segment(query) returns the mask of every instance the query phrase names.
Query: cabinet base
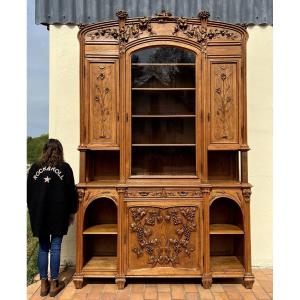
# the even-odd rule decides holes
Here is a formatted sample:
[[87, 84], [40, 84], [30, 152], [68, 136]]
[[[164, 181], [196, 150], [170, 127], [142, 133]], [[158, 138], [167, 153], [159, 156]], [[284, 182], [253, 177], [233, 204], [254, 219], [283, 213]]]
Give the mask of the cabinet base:
[[83, 286], [83, 276], [84, 275], [75, 273], [73, 276], [73, 282], [75, 286], [76, 289], [81, 289]]
[[246, 289], [252, 289], [255, 279], [253, 274], [249, 273], [246, 273], [243, 279], [243, 284]]
[[116, 282], [117, 287], [119, 290], [124, 289], [126, 281], [125, 277], [116, 277], [115, 280], [115, 284]]
[[203, 288], [208, 289], [210, 289], [212, 285], [212, 275], [210, 274], [203, 274], [202, 278], [202, 282]]

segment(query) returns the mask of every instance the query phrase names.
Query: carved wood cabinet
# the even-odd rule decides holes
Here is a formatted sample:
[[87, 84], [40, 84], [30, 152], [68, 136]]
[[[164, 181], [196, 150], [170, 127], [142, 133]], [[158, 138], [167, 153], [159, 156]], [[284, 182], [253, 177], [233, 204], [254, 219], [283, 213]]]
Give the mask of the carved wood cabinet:
[[250, 226], [250, 204], [251, 186], [248, 182], [247, 156], [246, 89], [246, 44], [248, 36], [245, 27], [208, 20], [210, 14], [202, 10], [196, 18], [173, 17], [169, 12], [163, 11], [152, 17], [128, 19], [125, 11], [118, 11], [118, 21], [103, 22], [91, 25], [81, 26], [79, 34], [81, 56], [80, 61], [81, 108], [80, 119], [80, 179], [78, 190], [80, 203], [77, 221], [77, 258], [74, 282], [77, 288], [81, 288], [84, 277], [114, 277], [119, 288], [124, 288], [126, 277], [201, 277], [204, 288], [209, 288], [214, 277], [243, 277], [245, 288], [252, 288], [254, 278], [251, 269]]

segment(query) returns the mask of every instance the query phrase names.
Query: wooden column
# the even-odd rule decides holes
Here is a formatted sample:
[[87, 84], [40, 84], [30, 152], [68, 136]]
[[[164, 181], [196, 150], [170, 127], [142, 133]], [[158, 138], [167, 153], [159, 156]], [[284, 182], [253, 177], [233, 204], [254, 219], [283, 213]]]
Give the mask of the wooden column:
[[251, 262], [251, 239], [250, 218], [250, 203], [251, 189], [249, 188], [244, 188], [242, 192], [243, 192], [244, 204], [244, 255], [245, 259], [244, 260], [245, 273], [243, 281], [244, 285], [247, 289], [251, 289], [253, 285], [254, 281], [254, 277], [252, 273]]
[[246, 151], [241, 151], [241, 182], [244, 183], [248, 183], [248, 152]]
[[117, 268], [118, 268], [117, 274], [115, 278], [115, 282], [117, 285], [118, 289], [124, 289], [126, 281], [123, 265], [123, 259], [124, 255], [123, 254], [125, 250], [124, 248], [123, 237], [124, 222], [123, 218], [124, 202], [124, 196], [126, 189], [123, 187], [119, 187], [118, 186], [117, 191], [119, 195], [118, 206], [118, 237], [117, 258], [118, 264]]
[[77, 230], [76, 235], [77, 239], [76, 244], [76, 271], [74, 275], [73, 276], [73, 281], [76, 289], [81, 289], [83, 285], [83, 273], [82, 275], [83, 259], [84, 254], [83, 251], [83, 204], [85, 196], [85, 190], [83, 189], [78, 189], [78, 193], [79, 207], [77, 214]]
[[202, 279], [202, 283], [204, 288], [208, 289], [211, 287], [212, 283], [212, 275], [210, 269], [210, 246], [209, 225], [210, 221], [209, 219], [210, 197], [210, 193], [211, 189], [209, 188], [203, 188], [202, 192], [204, 199], [204, 204], [203, 208], [204, 210], [203, 215], [204, 221], [203, 219], [204, 229], [203, 231], [204, 233], [203, 241], [204, 245], [204, 267]]

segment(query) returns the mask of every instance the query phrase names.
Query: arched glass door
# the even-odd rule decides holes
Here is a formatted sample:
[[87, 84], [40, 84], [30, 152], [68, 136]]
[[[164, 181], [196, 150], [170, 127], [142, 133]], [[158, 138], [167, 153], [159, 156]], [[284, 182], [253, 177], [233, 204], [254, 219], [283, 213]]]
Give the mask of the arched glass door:
[[134, 52], [131, 57], [131, 148], [131, 177], [185, 177], [196, 175], [196, 139], [195, 134], [196, 100], [195, 63], [196, 55], [191, 51], [176, 47], [165, 46], [147, 48]]

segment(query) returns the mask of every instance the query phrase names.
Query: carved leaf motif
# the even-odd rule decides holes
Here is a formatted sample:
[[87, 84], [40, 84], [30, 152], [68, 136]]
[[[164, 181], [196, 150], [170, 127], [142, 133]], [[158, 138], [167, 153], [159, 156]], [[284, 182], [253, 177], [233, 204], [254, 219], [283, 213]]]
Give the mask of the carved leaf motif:
[[214, 131], [215, 139], [220, 140], [224, 139], [229, 140], [234, 139], [234, 124], [233, 126], [234, 118], [234, 113], [233, 76], [233, 65], [229, 64], [223, 64], [217, 67], [216, 67], [214, 75], [215, 75], [214, 108], [216, 130]]
[[[186, 257], [190, 257], [195, 248], [190, 242], [192, 232], [196, 232], [196, 225], [195, 221], [196, 215], [196, 207], [155, 208], [151, 207], [137, 207], [128, 209], [134, 222], [131, 225], [131, 231], [136, 234], [137, 244], [131, 250], [136, 254], [137, 258], [142, 257], [145, 253], [148, 257], [148, 263], [154, 268], [157, 264], [164, 266], [172, 265], [174, 267], [179, 264], [181, 255], [185, 255]], [[172, 225], [174, 229], [174, 236], [170, 236], [166, 237], [163, 233], [159, 236], [153, 236], [155, 231], [154, 228], [160, 224], [166, 227], [166, 224]]]
[[[151, 22], [157, 22], [161, 23], [173, 21], [175, 22], [175, 26], [173, 32], [170, 32], [170, 35], [177, 35], [178, 32], [181, 32], [189, 38], [195, 40], [200, 44], [200, 48], [202, 52], [206, 52], [207, 45], [208, 41], [213, 39], [222, 38], [233, 40], [237, 39], [238, 35], [232, 31], [225, 29], [207, 29], [207, 20], [210, 15], [208, 11], [202, 11], [197, 15], [201, 21], [201, 25], [195, 26], [197, 25], [188, 24], [188, 19], [181, 17], [173, 17], [169, 11], [163, 10], [152, 17], [146, 17], [139, 19], [137, 23], [122, 26], [118, 28], [99, 29], [88, 34], [87, 36], [93, 40], [103, 38], [112, 38], [119, 41], [120, 49], [120, 53], [124, 53], [126, 44], [128, 43], [130, 39], [135, 39], [140, 37], [143, 32], [147, 32], [151, 35], [155, 34], [152, 28]], [[127, 16], [127, 12], [120, 11], [117, 15], [125, 20]]]
[[109, 81], [111, 77], [111, 66], [99, 65], [98, 66], [99, 71], [96, 77], [95, 90], [95, 101], [97, 104], [93, 107], [95, 107], [94, 111], [95, 117], [99, 123], [94, 125], [94, 136], [98, 136], [99, 138], [103, 138], [107, 139], [111, 138], [111, 123], [112, 103], [111, 99], [110, 90], [108, 86], [110, 84]]
[[[230, 31], [226, 29], [220, 29], [216, 28], [215, 30], [211, 29], [208, 30], [206, 25], [202, 24], [197, 26], [189, 24], [186, 18], [181, 17], [176, 19], [176, 24], [172, 35], [177, 35], [178, 32], [181, 32], [191, 39], [195, 39], [200, 45], [200, 50], [205, 53], [206, 51], [208, 40], [217, 39], [215, 38], [223, 37], [227, 39], [234, 40], [238, 38], [238, 37], [235, 33]], [[199, 13], [199, 17], [201, 20], [208, 19], [209, 13], [205, 11]]]
[[130, 39], [137, 38], [145, 31], [149, 32], [150, 35], [153, 35], [152, 27], [150, 22], [150, 18], [146, 17], [138, 20], [138, 23], [135, 23], [130, 25], [126, 25], [118, 29], [116, 28], [110, 29], [100, 29], [94, 32], [89, 33], [87, 36], [91, 38], [92, 40], [96, 39], [100, 39], [101, 37], [106, 38], [112, 38], [118, 40], [120, 47], [120, 53], [124, 52], [126, 44], [127, 44]]

